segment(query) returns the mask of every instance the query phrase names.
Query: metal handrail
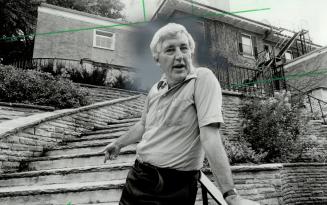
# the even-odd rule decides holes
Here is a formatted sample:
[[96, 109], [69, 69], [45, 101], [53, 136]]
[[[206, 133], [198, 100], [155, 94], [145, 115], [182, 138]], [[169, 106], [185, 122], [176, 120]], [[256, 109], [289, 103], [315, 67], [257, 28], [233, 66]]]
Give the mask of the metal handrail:
[[224, 199], [222, 194], [218, 188], [214, 185], [202, 171], [200, 171], [200, 177], [199, 181], [201, 185], [202, 193], [203, 205], [208, 205], [208, 192], [213, 199], [218, 205], [227, 205], [227, 204]]
[[287, 88], [288, 87], [295, 90], [300, 93], [302, 94], [300, 95], [305, 95], [309, 98], [308, 99], [310, 106], [311, 113], [314, 113], [311, 99], [313, 99], [317, 101], [318, 101], [319, 106], [322, 119], [323, 119], [324, 124], [327, 124], [325, 117], [325, 115], [322, 108], [321, 104], [323, 104], [327, 106], [327, 102], [317, 98], [295, 87], [290, 85], [291, 84], [287, 84]]
[[222, 89], [227, 90], [245, 93], [250, 94], [260, 95], [264, 93], [265, 93], [264, 88], [264, 86], [262, 82], [255, 83], [251, 83], [254, 76], [259, 75], [257, 74], [261, 71], [252, 67], [247, 67], [236, 65], [230, 63], [225, 66], [226, 67], [221, 67], [217, 66], [213, 71], [218, 79], [222, 88]]

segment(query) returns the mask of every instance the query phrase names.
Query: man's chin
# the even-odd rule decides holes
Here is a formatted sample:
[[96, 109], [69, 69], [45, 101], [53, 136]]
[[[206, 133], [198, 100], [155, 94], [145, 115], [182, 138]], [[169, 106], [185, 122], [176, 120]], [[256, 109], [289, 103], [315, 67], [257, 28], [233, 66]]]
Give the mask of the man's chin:
[[174, 82], [178, 83], [184, 81], [187, 75], [184, 73], [179, 74], [181, 75], [175, 75], [174, 78]]

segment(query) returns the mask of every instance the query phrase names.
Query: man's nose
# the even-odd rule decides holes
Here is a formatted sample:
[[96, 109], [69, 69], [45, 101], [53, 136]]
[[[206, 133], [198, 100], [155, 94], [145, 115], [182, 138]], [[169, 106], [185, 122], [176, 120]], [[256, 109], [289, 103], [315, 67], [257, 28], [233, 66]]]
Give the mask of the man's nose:
[[178, 48], [177, 47], [175, 54], [175, 59], [177, 60], [181, 60], [183, 57], [183, 55], [180, 49]]

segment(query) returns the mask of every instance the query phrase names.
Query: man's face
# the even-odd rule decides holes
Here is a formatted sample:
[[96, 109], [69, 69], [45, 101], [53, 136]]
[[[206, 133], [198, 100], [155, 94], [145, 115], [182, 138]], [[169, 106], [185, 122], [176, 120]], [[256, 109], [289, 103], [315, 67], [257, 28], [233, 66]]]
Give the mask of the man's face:
[[182, 33], [178, 33], [177, 35], [169, 38], [167, 38], [163, 41], [161, 50], [158, 57], [158, 62], [161, 68], [166, 75], [168, 84], [171, 86], [176, 84], [184, 80], [185, 78], [190, 72], [192, 64], [191, 50], [189, 46], [188, 39], [186, 35]]

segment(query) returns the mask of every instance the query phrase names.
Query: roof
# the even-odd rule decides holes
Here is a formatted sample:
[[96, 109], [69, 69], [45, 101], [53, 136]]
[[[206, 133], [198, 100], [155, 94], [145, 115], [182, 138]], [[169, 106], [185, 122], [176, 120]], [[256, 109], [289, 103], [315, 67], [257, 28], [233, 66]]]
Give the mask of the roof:
[[99, 25], [113, 25], [126, 24], [129, 22], [122, 20], [114, 19], [92, 14], [85, 12], [75, 10], [61, 7], [50, 4], [43, 3], [38, 7], [39, 12], [43, 12], [52, 14], [57, 16], [61, 16], [86, 22], [87, 22]]
[[[295, 82], [292, 82], [304, 88], [301, 88], [306, 91], [309, 91], [321, 88], [327, 88], [327, 77], [326, 73], [327, 59], [327, 46], [314, 50], [306, 54], [292, 60], [284, 64], [284, 68], [287, 75], [294, 74], [308, 73], [307, 76], [303, 76], [303, 81], [299, 78], [294, 79]], [[309, 75], [310, 72], [313, 72], [312, 75]]]
[[[287, 31], [291, 34], [290, 37], [296, 33], [296, 32], [288, 29], [274, 26], [270, 25], [254, 20], [234, 14], [238, 12], [232, 13], [206, 5], [196, 2], [192, 0], [164, 0], [152, 17], [152, 21], [163, 18], [168, 18], [176, 11], [181, 11], [189, 14], [193, 16], [197, 16], [202, 17], [209, 19], [215, 20], [229, 24], [242, 29], [254, 32], [259, 34], [263, 34], [273, 31], [276, 35], [281, 30]], [[320, 47], [319, 45], [311, 43], [316, 47]]]
[[327, 46], [326, 46], [314, 50], [308, 53], [294, 59], [285, 63], [284, 65], [284, 69], [290, 68], [291, 67], [300, 63], [311, 59], [327, 52]]
[[263, 33], [267, 30], [274, 29], [278, 29], [277, 27], [273, 27], [269, 25], [256, 21], [245, 18], [226, 11], [222, 10], [209, 6], [196, 2], [185, 0], [164, 0], [157, 10], [151, 20], [156, 20], [157, 18], [168, 17], [172, 15], [176, 10], [182, 11], [190, 14], [215, 20], [219, 20], [219, 21], [238, 26], [247, 30], [249, 25], [252, 30], [258, 33]]

